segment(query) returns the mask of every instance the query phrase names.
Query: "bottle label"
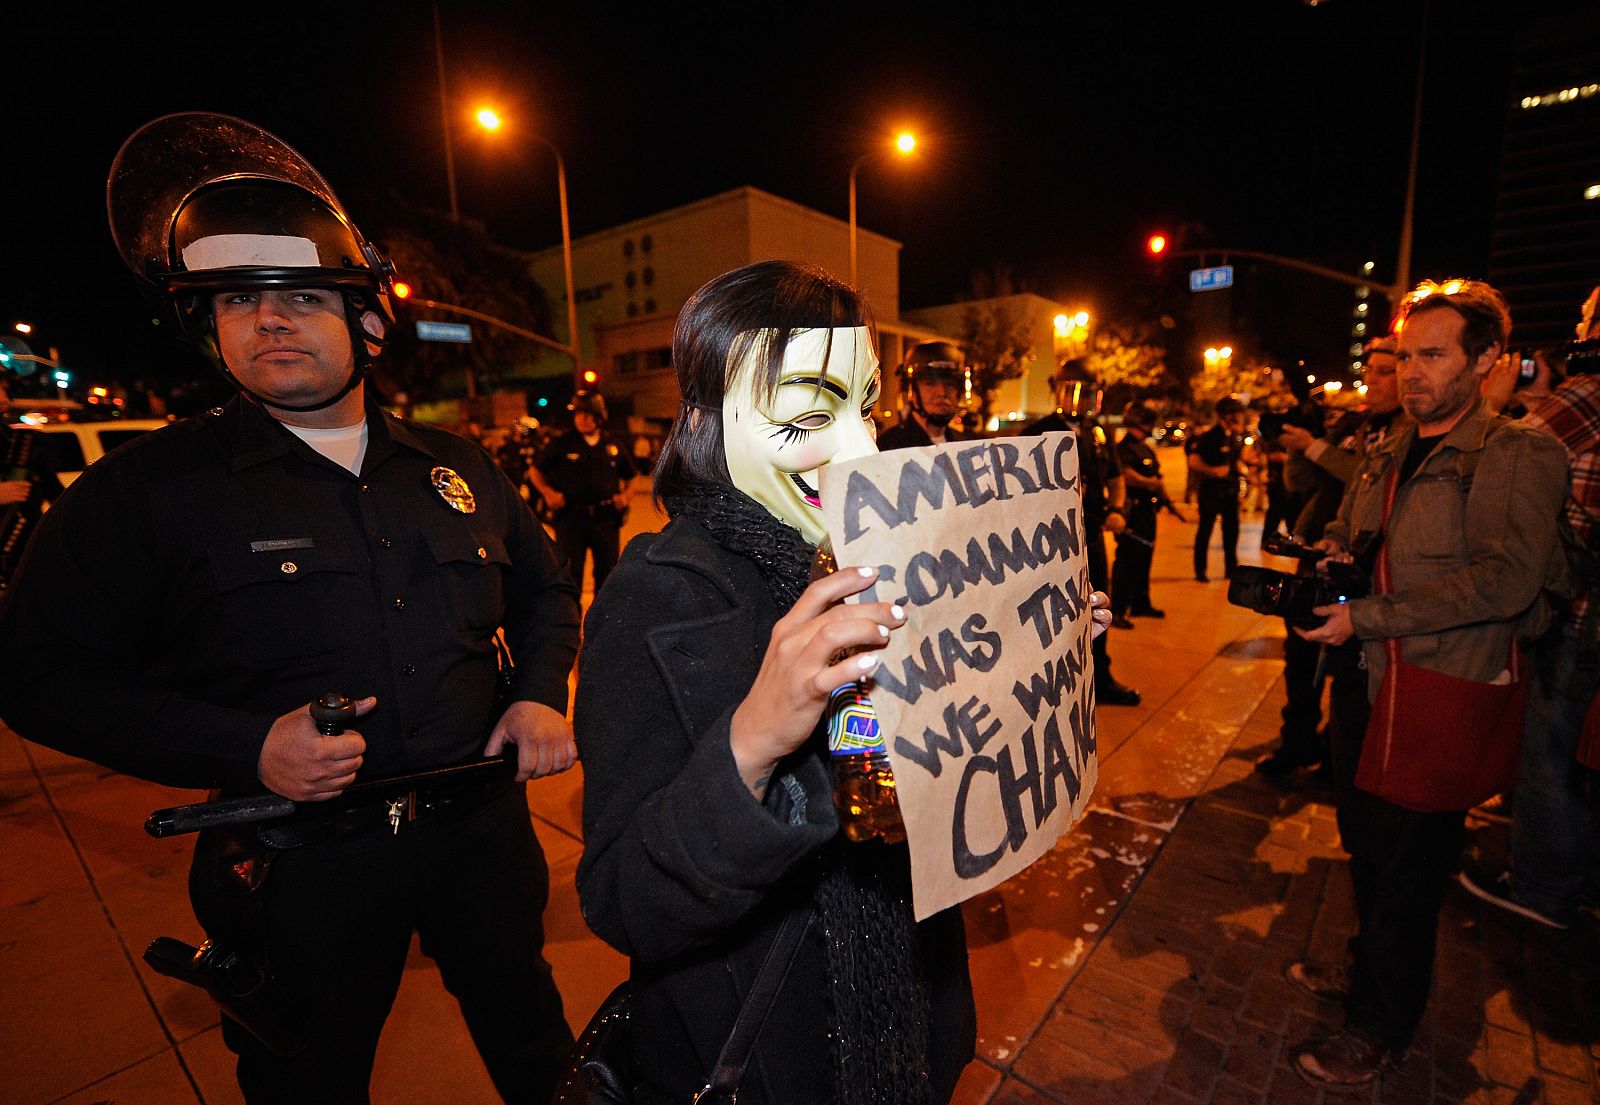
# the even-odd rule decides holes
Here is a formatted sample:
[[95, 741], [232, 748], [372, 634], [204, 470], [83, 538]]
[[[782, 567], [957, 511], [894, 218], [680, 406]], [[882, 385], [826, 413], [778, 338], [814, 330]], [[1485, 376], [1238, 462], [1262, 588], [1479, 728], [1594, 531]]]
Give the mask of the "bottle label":
[[829, 750], [832, 755], [853, 755], [885, 751], [876, 714], [866, 690], [859, 684], [851, 682], [832, 691], [825, 715]]

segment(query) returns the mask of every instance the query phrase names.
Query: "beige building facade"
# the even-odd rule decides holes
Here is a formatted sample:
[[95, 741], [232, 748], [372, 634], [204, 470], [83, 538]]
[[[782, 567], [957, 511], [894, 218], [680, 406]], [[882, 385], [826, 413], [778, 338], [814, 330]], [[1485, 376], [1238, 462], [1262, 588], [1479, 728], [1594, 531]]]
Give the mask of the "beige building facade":
[[[595, 370], [600, 388], [610, 399], [627, 401], [635, 417], [660, 423], [676, 415], [678, 394], [670, 357], [671, 336], [680, 308], [697, 289], [717, 275], [760, 260], [785, 259], [808, 262], [846, 279], [849, 268], [849, 223], [752, 187], [744, 187], [573, 240], [572, 261], [582, 367]], [[858, 281], [879, 324], [881, 362], [889, 369], [898, 364], [905, 346], [941, 334], [899, 318], [899, 242], [857, 226]], [[566, 340], [562, 249], [555, 247], [533, 255], [532, 273], [550, 296], [559, 339]], [[552, 368], [567, 359], [549, 351]], [[884, 407], [892, 410], [893, 396], [888, 395]]]

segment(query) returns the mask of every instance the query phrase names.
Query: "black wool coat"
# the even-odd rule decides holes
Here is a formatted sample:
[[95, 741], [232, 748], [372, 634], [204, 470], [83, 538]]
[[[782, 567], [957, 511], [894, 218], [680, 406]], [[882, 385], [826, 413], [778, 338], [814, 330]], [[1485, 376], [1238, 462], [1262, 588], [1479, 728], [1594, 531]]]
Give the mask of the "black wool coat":
[[[677, 519], [662, 532], [633, 540], [588, 613], [581, 657], [574, 723], [585, 776], [583, 820], [585, 843], [576, 881], [585, 920], [601, 938], [630, 957], [639, 1102], [685, 1102], [704, 1084], [783, 918], [792, 907], [807, 908], [820, 873], [819, 853], [839, 831], [823, 747], [815, 740], [780, 766], [764, 802], [757, 802], [737, 773], [728, 736], [731, 716], [752, 685], [779, 611], [754, 563], [724, 550], [699, 524]], [[825, 950], [815, 916], [755, 1050], [739, 1094], [742, 1103], [826, 1102], [834, 1097]], [[975, 1024], [961, 913], [949, 909], [918, 926], [921, 955], [932, 1007], [930, 1026], [933, 1101], [947, 1101], [974, 1048]]]

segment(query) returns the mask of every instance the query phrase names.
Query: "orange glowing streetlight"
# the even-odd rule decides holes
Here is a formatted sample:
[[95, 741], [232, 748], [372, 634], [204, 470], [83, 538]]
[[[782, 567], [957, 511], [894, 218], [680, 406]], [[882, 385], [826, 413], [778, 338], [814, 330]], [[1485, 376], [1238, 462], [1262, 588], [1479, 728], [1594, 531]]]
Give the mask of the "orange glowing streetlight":
[[491, 132], [499, 130], [503, 124], [502, 117], [491, 107], [483, 107], [478, 110], [474, 117], [478, 124], [484, 129]]
[[[859, 168], [868, 160], [881, 154], [883, 150], [871, 150], [859, 157], [851, 167], [849, 175], [849, 282], [852, 287], [856, 285], [858, 272], [857, 255], [857, 214], [856, 179]], [[908, 131], [902, 131], [895, 137], [892, 148], [901, 156], [911, 156], [918, 146], [915, 136]]]

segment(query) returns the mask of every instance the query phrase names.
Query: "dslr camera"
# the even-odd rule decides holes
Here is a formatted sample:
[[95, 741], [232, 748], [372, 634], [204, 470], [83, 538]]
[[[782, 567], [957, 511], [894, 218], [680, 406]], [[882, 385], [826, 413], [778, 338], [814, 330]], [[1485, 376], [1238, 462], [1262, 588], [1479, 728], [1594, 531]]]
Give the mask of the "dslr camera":
[[1292, 625], [1308, 630], [1320, 627], [1327, 618], [1313, 612], [1314, 608], [1364, 596], [1368, 589], [1369, 570], [1360, 562], [1325, 561], [1327, 554], [1324, 550], [1300, 544], [1279, 533], [1263, 538], [1262, 551], [1299, 560], [1300, 568], [1294, 575], [1262, 567], [1236, 566], [1230, 579], [1227, 598], [1230, 603], [1264, 614], [1283, 617]]

